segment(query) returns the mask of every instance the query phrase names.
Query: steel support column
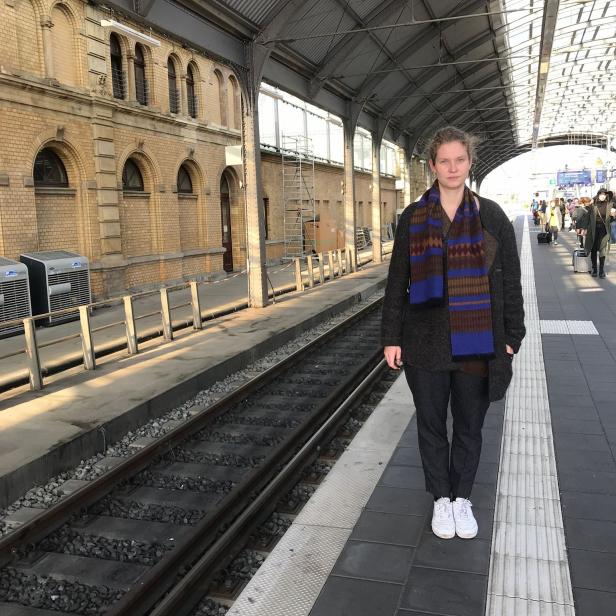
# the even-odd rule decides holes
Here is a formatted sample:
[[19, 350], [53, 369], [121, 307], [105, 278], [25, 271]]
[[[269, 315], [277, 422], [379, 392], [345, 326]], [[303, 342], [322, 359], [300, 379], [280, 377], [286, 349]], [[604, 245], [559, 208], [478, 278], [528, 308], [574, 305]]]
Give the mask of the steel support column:
[[371, 215], [373, 263], [382, 263], [382, 250], [381, 235], [382, 225], [381, 214], [380, 157], [383, 134], [387, 123], [383, 119], [379, 118], [377, 122], [377, 129], [372, 132], [372, 187], [371, 196], [372, 208]]
[[346, 252], [345, 260], [347, 265], [347, 272], [354, 271], [348, 266], [357, 262], [356, 255], [356, 227], [355, 194], [354, 153], [354, 139], [358, 116], [361, 110], [360, 106], [356, 104], [350, 103], [347, 117], [343, 119], [344, 145], [344, 240]]
[[265, 231], [263, 207], [263, 196], [258, 111], [258, 88], [251, 84], [251, 90], [248, 94], [249, 100], [243, 99], [242, 104], [242, 129], [244, 173], [244, 189], [246, 213], [248, 288], [249, 305], [253, 307], [265, 307], [268, 302], [265, 241]]

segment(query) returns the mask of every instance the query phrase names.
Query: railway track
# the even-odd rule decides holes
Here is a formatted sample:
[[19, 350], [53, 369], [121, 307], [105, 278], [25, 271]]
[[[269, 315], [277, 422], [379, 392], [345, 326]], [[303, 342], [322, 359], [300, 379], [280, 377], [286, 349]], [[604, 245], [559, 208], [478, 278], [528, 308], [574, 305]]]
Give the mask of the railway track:
[[381, 300], [377, 300], [223, 399], [195, 414], [191, 419], [71, 494], [0, 540], [0, 613], [35, 614], [33, 607], [68, 614], [123, 616], [189, 614], [213, 576], [229, 563], [254, 530], [274, 511], [276, 503], [298, 480], [302, 472], [319, 454], [319, 448], [345, 422], [354, 400], [365, 392], [383, 371], [382, 353], [379, 342]]

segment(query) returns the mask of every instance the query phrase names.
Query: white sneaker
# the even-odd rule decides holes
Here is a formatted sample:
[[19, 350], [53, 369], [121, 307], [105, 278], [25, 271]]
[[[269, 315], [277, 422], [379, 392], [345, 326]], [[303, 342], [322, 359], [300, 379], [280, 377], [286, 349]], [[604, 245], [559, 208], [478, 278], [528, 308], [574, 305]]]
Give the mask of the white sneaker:
[[434, 502], [433, 516], [431, 526], [435, 535], [443, 539], [449, 539], [454, 537], [456, 529], [453, 513], [452, 504], [449, 498], [445, 497], [442, 497]]
[[478, 530], [478, 526], [472, 512], [472, 503], [467, 499], [458, 497], [452, 504], [453, 515], [455, 522], [455, 530], [458, 537], [465, 539], [470, 539], [476, 537]]

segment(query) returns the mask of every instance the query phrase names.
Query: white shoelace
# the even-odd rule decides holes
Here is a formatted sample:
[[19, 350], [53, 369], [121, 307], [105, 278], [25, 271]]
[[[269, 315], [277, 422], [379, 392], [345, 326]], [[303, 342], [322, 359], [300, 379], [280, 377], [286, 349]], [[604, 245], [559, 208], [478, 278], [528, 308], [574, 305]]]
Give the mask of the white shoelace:
[[437, 516], [449, 518], [450, 516], [450, 508], [449, 510], [450, 501], [440, 500], [436, 502], [436, 510]]
[[472, 507], [472, 503], [468, 500], [459, 498], [458, 501], [459, 508], [458, 512], [460, 518], [469, 519], [469, 507]]

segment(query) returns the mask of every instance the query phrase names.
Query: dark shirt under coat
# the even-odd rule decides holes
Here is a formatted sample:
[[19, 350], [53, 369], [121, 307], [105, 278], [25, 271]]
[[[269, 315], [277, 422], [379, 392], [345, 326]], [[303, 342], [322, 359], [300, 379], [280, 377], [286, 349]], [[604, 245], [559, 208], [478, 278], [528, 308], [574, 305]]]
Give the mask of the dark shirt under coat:
[[[401, 346], [403, 362], [430, 370], [458, 370], [460, 365], [452, 361], [451, 350], [449, 312], [447, 306], [426, 309], [412, 307], [409, 302], [408, 293], [410, 277], [409, 238], [408, 230], [411, 213], [418, 203], [414, 203], [406, 208], [399, 219], [391, 259], [382, 315], [382, 345], [387, 346]], [[525, 335], [524, 316], [520, 264], [513, 226], [501, 208], [493, 201], [479, 196], [481, 221], [485, 234], [491, 235], [490, 244], [494, 244], [495, 250], [488, 260], [492, 315], [492, 322], [496, 357], [488, 362], [489, 400], [494, 401], [503, 398], [512, 377], [512, 363], [506, 351], [506, 345], [510, 345], [516, 354]]]

